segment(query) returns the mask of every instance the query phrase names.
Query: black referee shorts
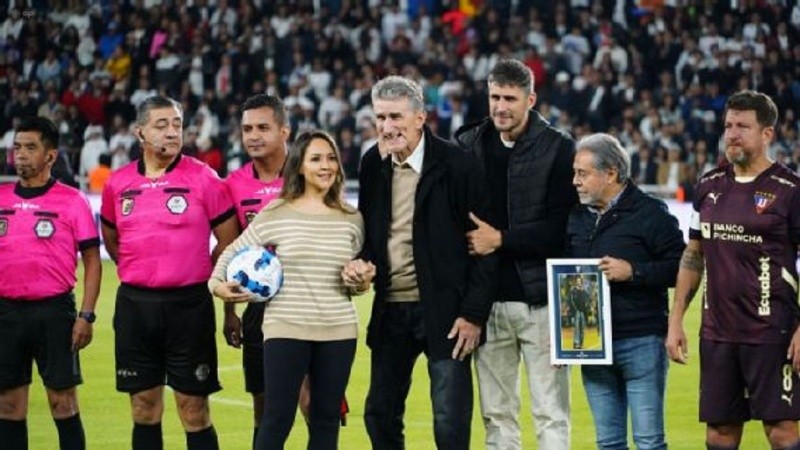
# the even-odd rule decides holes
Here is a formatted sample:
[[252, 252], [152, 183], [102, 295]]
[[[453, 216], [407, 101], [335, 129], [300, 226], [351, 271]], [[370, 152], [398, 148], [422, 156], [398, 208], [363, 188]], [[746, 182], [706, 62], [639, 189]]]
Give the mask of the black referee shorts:
[[122, 392], [135, 393], [163, 385], [168, 385], [178, 392], [189, 395], [206, 396], [221, 389], [218, 378], [215, 317], [213, 302], [205, 284], [201, 284], [171, 289], [146, 289], [123, 284], [118, 288], [114, 318], [116, 369], [116, 389]]
[[264, 392], [264, 378], [263, 345], [264, 341], [262, 329], [264, 311], [266, 304], [265, 302], [253, 302], [248, 303], [242, 317], [243, 339], [242, 345], [243, 353], [243, 365], [245, 380], [245, 390], [253, 395], [257, 395]]
[[7, 390], [30, 384], [32, 380], [32, 362], [35, 360], [44, 385], [51, 390], [64, 390], [82, 383], [78, 352], [72, 352], [71, 347], [72, 331], [76, 318], [75, 301], [73, 293], [66, 293], [61, 295], [41, 300], [31, 301], [17, 301], [0, 299], [0, 359], [0, 390]]

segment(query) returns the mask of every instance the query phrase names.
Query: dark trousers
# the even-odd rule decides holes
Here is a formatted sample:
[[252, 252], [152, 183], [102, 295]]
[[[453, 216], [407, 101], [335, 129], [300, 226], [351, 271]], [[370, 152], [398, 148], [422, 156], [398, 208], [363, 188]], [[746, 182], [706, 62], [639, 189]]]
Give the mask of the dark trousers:
[[311, 402], [309, 425], [309, 450], [331, 450], [337, 448], [340, 422], [340, 402], [344, 395], [355, 355], [356, 339], [320, 342], [289, 339], [267, 339], [264, 344], [264, 410], [255, 446], [259, 450], [282, 450], [294, 422], [301, 383], [306, 373], [309, 373]]
[[[405, 448], [403, 425], [406, 399], [410, 388], [413, 367], [417, 358], [426, 348], [422, 306], [418, 303], [389, 304], [382, 319], [380, 338], [371, 349], [371, 381], [365, 409], [365, 424], [374, 450], [400, 450]], [[433, 410], [435, 443], [438, 449], [469, 450], [473, 397], [470, 357], [461, 361], [449, 359], [427, 361]]]

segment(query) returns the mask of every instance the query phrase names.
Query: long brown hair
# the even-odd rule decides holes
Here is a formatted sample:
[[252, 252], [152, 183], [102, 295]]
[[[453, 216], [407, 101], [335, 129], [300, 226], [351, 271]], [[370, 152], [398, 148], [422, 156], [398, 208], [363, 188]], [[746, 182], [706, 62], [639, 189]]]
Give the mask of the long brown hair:
[[335, 152], [337, 163], [337, 172], [332, 185], [324, 197], [324, 203], [328, 206], [349, 213], [354, 213], [355, 209], [345, 202], [343, 195], [343, 191], [345, 183], [345, 177], [340, 152], [333, 137], [325, 131], [319, 130], [313, 130], [301, 134], [290, 147], [288, 153], [283, 172], [284, 182], [280, 198], [290, 201], [301, 197], [305, 191], [305, 179], [301, 172], [302, 165], [309, 145], [315, 139], [325, 140]]

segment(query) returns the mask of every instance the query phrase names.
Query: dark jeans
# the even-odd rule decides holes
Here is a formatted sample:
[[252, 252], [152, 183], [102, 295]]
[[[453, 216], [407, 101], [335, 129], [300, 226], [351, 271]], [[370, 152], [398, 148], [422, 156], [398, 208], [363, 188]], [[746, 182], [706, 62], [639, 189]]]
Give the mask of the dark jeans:
[[[365, 409], [365, 424], [374, 450], [399, 450], [405, 448], [403, 419], [406, 399], [410, 388], [412, 371], [416, 359], [425, 349], [425, 332], [422, 319], [423, 311], [420, 303], [400, 303], [389, 305], [382, 319], [380, 340], [372, 347], [371, 360], [371, 381]], [[473, 396], [470, 357], [462, 361], [448, 359], [427, 361], [434, 418], [434, 432], [437, 449], [469, 450]]]
[[309, 450], [332, 450], [337, 448], [340, 416], [340, 404], [345, 392], [355, 354], [356, 339], [323, 342], [288, 339], [267, 339], [264, 344], [264, 410], [255, 446], [259, 450], [282, 450], [294, 422], [300, 387], [305, 374], [309, 374], [311, 399], [309, 425]]

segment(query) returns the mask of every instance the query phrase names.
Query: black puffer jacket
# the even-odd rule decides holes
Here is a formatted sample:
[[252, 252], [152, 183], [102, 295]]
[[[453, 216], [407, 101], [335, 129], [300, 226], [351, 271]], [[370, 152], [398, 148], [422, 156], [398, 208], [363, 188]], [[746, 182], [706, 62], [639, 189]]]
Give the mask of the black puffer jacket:
[[666, 335], [668, 312], [668, 288], [675, 285], [680, 259], [686, 244], [676, 218], [670, 214], [663, 201], [650, 197], [630, 182], [621, 195], [618, 202], [597, 221], [597, 216], [584, 205], [577, 206], [570, 215], [567, 230], [567, 252], [569, 256], [579, 258], [598, 258], [609, 256], [629, 261], [633, 269], [633, 279], [622, 282], [611, 282], [612, 338], [617, 339], [650, 335]]
[[[527, 130], [517, 141], [509, 156], [508, 173], [508, 230], [502, 230], [503, 245], [499, 252], [500, 256], [513, 258], [523, 287], [526, 301], [535, 305], [547, 304], [547, 288], [545, 259], [563, 256], [564, 233], [569, 212], [577, 202], [577, 194], [572, 182], [575, 142], [569, 135], [549, 125], [540, 114], [531, 110]], [[485, 152], [498, 133], [489, 117], [488, 118], [480, 122], [466, 125], [455, 134], [455, 140], [460, 147], [477, 158], [485, 172]]]

